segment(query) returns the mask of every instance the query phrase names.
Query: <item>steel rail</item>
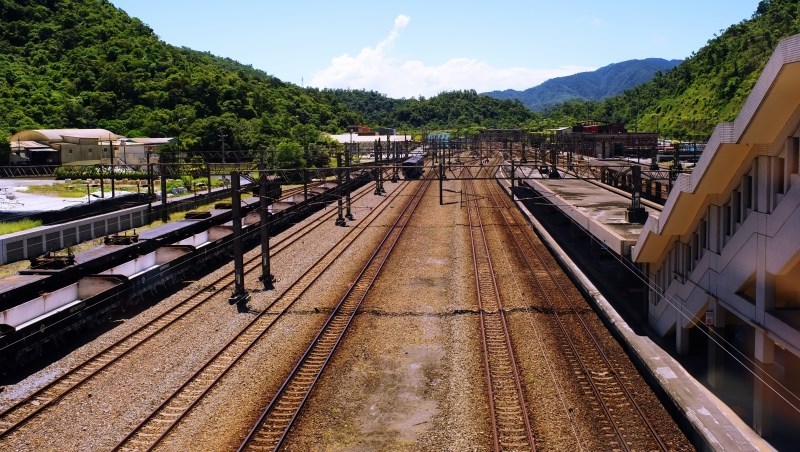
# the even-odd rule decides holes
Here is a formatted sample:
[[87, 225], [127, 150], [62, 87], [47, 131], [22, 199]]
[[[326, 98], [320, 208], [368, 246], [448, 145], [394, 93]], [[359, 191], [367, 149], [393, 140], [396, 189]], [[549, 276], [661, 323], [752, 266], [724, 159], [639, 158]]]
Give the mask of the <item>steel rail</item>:
[[359, 223], [365, 227], [351, 229], [328, 251], [306, 270], [292, 286], [288, 287], [254, 318], [233, 338], [177, 389], [115, 446], [114, 450], [152, 450], [164, 441], [169, 434], [192, 410], [245, 356], [271, 329], [272, 327], [330, 266], [378, 219], [380, 215], [402, 191], [402, 187], [398, 187], [382, 204], [382, 210], [374, 210]]
[[[36, 416], [97, 375], [122, 359], [169, 327], [190, 314], [225, 290], [229, 289], [233, 282], [233, 270], [220, 277], [145, 324], [104, 348], [36, 391], [0, 412], [0, 439], [20, 428]], [[309, 234], [323, 223], [320, 221], [280, 240], [271, 255], [276, 257], [293, 243]], [[253, 265], [244, 271], [246, 275], [260, 269], [261, 255], [257, 255], [246, 262]], [[322, 215], [331, 218], [337, 213], [333, 211]], [[369, 190], [364, 190], [362, 196], [366, 196]], [[227, 280], [218, 289], [217, 284]]]
[[[498, 193], [499, 187], [493, 185], [492, 196], [496, 203], [497, 207], [501, 207], [499, 200], [503, 203], [500, 212], [514, 242], [516, 249], [522, 250], [529, 249], [533, 253], [523, 252], [519, 253], [523, 258], [532, 275], [538, 274], [533, 263], [528, 255], [533, 254], [544, 270], [548, 279], [556, 289], [559, 295], [568, 305], [572, 313], [572, 318], [577, 319], [581, 330], [591, 342], [604, 367], [637, 415], [642, 420], [650, 435], [656, 442], [660, 450], [667, 451], [667, 447], [637, 402], [612, 365], [611, 360], [605, 352], [578, 308], [566, 292], [564, 288], [559, 282], [554, 272], [543, 259], [541, 255], [550, 255], [549, 251], [542, 243], [534, 243], [530, 236], [523, 229], [514, 217], [507, 197]], [[631, 450], [613, 413], [620, 411], [619, 403], [612, 409], [609, 405], [594, 375], [598, 373], [590, 371], [570, 333], [573, 329], [567, 327], [552, 297], [552, 292], [546, 289], [541, 278], [536, 277], [535, 282], [543, 296], [550, 306], [559, 327], [581, 371], [585, 375], [593, 393], [620, 441], [622, 448], [627, 451]], [[525, 244], [519, 240], [518, 236], [524, 237]]]
[[322, 372], [332, 358], [333, 354], [351, 323], [356, 313], [404, 230], [419, 203], [430, 184], [431, 178], [426, 178], [419, 186], [414, 194], [407, 202], [396, 220], [368, 259], [356, 278], [300, 359], [284, 381], [274, 397], [243, 441], [238, 450], [261, 449], [276, 450], [282, 445]]
[[494, 450], [535, 450], [536, 446], [517, 366], [501, 296], [498, 288], [484, 225], [481, 216], [474, 182], [470, 181], [467, 185], [470, 189], [467, 194], [472, 196], [467, 202], [470, 234], [480, 317], [481, 337], [493, 436]]

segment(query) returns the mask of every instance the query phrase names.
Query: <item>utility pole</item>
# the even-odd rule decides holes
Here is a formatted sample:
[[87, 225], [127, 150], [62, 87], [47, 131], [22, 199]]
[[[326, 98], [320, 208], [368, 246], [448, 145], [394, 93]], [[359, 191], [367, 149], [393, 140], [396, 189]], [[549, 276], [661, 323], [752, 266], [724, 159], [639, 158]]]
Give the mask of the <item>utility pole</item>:
[[168, 221], [167, 200], [167, 184], [166, 173], [162, 159], [159, 159], [159, 163], [161, 184], [161, 205], [162, 221], [166, 222]]
[[381, 142], [379, 138], [374, 144], [373, 152], [375, 169], [375, 188], [374, 195], [381, 195], [381, 183], [380, 179], [381, 177], [381, 173], [379, 165]]
[[[442, 154], [439, 159], [439, 202], [440, 206], [443, 205], [443, 191], [444, 169], [444, 155]], [[443, 149], [437, 152], [445, 152]]]
[[240, 178], [238, 172], [231, 172], [232, 211], [233, 241], [234, 280], [235, 284], [233, 295], [229, 299], [229, 304], [236, 304], [242, 307], [246, 304], [250, 297], [244, 286], [244, 272], [243, 255], [242, 236], [241, 197]]
[[343, 216], [343, 202], [341, 190], [342, 190], [342, 173], [341, 169], [342, 165], [342, 154], [337, 152], [336, 158], [337, 160], [337, 187], [339, 191], [337, 198], [337, 202], [338, 214], [335, 223], [336, 226], [346, 226], [345, 220]]
[[345, 180], [346, 190], [345, 207], [346, 211], [345, 218], [350, 221], [354, 220], [351, 210], [351, 206], [350, 179], [350, 170], [352, 155], [351, 157], [352, 145], [350, 151], [345, 146]]
[[152, 165], [150, 161], [150, 151], [146, 151], [147, 166], [147, 170], [148, 198], [148, 217], [147, 222], [149, 223], [153, 221], [152, 214], [152, 204], [154, 188], [153, 187], [153, 172]]
[[111, 189], [111, 197], [114, 198], [115, 196], [115, 192], [114, 157], [114, 148], [112, 140], [109, 134], [109, 143], [110, 161], [111, 165], [110, 167]]
[[274, 277], [271, 272], [270, 257], [269, 230], [269, 216], [268, 207], [270, 203], [268, 199], [268, 180], [263, 161], [259, 165], [259, 176], [260, 220], [261, 243], [262, 257], [262, 274], [261, 278], [263, 282], [265, 290], [274, 290]]
[[101, 159], [101, 163], [98, 168], [99, 169], [100, 183], [101, 198], [104, 198], [104, 187], [103, 168], [102, 161]]
[[227, 136], [222, 129], [220, 129], [219, 134], [221, 142], [222, 159], [222, 163], [225, 164], [226, 163], [225, 150], [225, 139]]

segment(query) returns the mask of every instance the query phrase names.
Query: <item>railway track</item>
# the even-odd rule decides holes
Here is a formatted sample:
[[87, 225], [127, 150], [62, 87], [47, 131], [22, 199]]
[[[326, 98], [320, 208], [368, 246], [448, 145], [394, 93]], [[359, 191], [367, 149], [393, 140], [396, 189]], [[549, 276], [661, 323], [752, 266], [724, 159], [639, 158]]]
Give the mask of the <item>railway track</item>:
[[148, 416], [140, 422], [113, 450], [151, 450], [163, 442], [169, 434], [211, 391], [246, 355], [267, 333], [271, 328], [296, 302], [362, 234], [366, 233], [391, 203], [403, 190], [402, 184], [382, 205], [382, 210], [374, 210], [362, 220], [360, 228], [353, 228], [307, 270], [292, 286], [287, 288], [239, 333]]
[[[86, 360], [28, 396], [0, 412], [0, 440], [15, 431], [70, 393], [136, 350], [153, 338], [230, 288], [233, 283], [233, 272], [231, 271], [196, 292], [171, 308]], [[311, 222], [281, 240], [273, 246], [271, 256], [279, 256], [293, 243], [308, 235], [325, 221], [329, 220], [338, 213], [334, 210], [321, 216], [320, 220]], [[245, 275], [260, 270], [260, 254], [257, 254], [246, 262]], [[370, 194], [368, 187], [359, 191], [356, 199]]]
[[355, 280], [288, 376], [240, 446], [238, 450], [275, 450], [281, 446], [323, 370], [330, 361], [333, 354], [352, 321], [356, 313], [404, 230], [419, 203], [430, 184], [430, 178], [426, 178], [405, 205], [398, 217], [366, 263]]
[[535, 440], [530, 423], [519, 372], [515, 359], [504, 308], [497, 284], [489, 248], [473, 181], [468, 181], [466, 185], [469, 226], [480, 316], [482, 346], [492, 430], [493, 444], [494, 450], [535, 450]]
[[495, 183], [490, 183], [490, 196], [496, 209], [502, 215], [502, 222], [513, 241], [513, 247], [525, 263], [525, 270], [531, 274], [535, 286], [551, 310], [554, 326], [557, 331], [562, 353], [573, 373], [578, 376], [580, 388], [590, 402], [591, 409], [596, 418], [596, 429], [602, 437], [590, 441], [612, 450], [670, 450], [665, 443], [630, 389], [634, 385], [627, 376], [631, 373], [622, 371], [604, 349], [597, 335], [609, 333], [595, 331], [584, 318], [585, 314], [594, 315], [582, 299], [580, 303], [567, 293], [566, 287], [572, 286], [572, 282], [560, 269], [554, 270], [542, 256], [549, 256], [550, 252], [541, 241], [532, 238], [527, 226], [514, 215], [514, 207]]

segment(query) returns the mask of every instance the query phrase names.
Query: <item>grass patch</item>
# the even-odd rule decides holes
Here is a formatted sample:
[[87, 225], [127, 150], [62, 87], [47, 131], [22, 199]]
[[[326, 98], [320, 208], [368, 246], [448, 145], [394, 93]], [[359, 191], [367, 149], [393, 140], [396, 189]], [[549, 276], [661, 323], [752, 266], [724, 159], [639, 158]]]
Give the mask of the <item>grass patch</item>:
[[84, 183], [75, 182], [70, 184], [64, 183], [58, 183], [51, 185], [34, 185], [28, 186], [26, 191], [24, 192], [38, 195], [68, 198], [79, 198], [87, 196], [86, 184]]
[[8, 234], [25, 230], [41, 226], [42, 224], [41, 220], [24, 219], [26, 220], [22, 220], [13, 222], [0, 222], [0, 235]]
[[[37, 195], [67, 198], [81, 198], [87, 196], [87, 189], [86, 182], [81, 180], [66, 182], [61, 182], [50, 185], [34, 185], [28, 186], [24, 192]], [[135, 181], [125, 181], [127, 182], [115, 181], [115, 190], [133, 193], [137, 193], [137, 187]], [[111, 183], [104, 183], [104, 191], [107, 197], [110, 197], [111, 191]], [[89, 190], [93, 193], [99, 190], [99, 182], [94, 181]], [[140, 187], [138, 191], [146, 192], [146, 187]]]

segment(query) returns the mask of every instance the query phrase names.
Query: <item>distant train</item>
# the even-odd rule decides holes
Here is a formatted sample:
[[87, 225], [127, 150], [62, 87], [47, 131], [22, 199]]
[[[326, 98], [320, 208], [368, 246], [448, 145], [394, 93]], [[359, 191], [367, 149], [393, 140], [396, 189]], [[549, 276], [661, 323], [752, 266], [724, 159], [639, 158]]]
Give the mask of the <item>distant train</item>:
[[419, 179], [423, 175], [424, 159], [423, 155], [418, 155], [407, 158], [402, 164], [402, 169], [403, 175], [405, 179]]

